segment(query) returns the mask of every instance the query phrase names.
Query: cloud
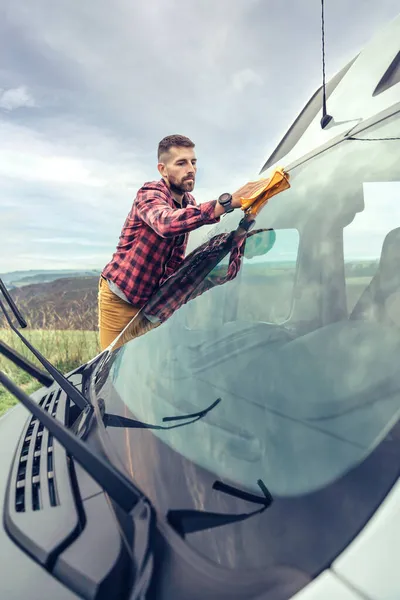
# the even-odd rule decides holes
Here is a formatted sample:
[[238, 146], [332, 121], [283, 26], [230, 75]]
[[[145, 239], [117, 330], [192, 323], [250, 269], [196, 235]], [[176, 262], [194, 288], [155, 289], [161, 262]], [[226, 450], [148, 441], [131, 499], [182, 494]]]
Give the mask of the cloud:
[[263, 80], [261, 76], [251, 68], [247, 68], [237, 72], [233, 74], [232, 81], [233, 89], [238, 92], [246, 91], [252, 84], [259, 85], [263, 85]]
[[22, 86], [21, 87], [5, 90], [0, 89], [0, 108], [1, 108], [7, 111], [12, 111], [20, 108], [27, 107], [32, 107], [36, 106], [35, 101], [33, 97], [29, 92], [26, 87]]
[[[169, 133], [184, 133], [195, 141], [199, 168], [195, 196], [201, 202], [241, 186], [248, 178], [252, 180], [321, 80], [320, 13], [317, 6], [289, 0], [284, 26], [280, 4], [251, 0], [206, 0], [194, 4], [179, 0], [153, 0], [147, 4], [122, 0], [96, 0], [96, 4], [67, 0], [38, 0], [33, 3], [9, 3], [0, 20], [0, 271], [7, 271], [27, 260], [32, 268], [45, 268], [57, 254], [59, 260], [75, 260], [67, 240], [81, 238], [80, 258], [97, 242], [110, 243], [98, 250], [100, 268], [110, 259], [136, 191], [145, 181], [160, 177], [156, 168], [156, 151], [159, 140]], [[395, 0], [354, 0], [350, 8], [347, 0], [340, 0], [327, 6], [326, 46], [328, 76], [336, 71], [383, 24], [399, 12]], [[201, 239], [201, 230], [190, 237]], [[39, 244], [34, 239], [50, 240]]]

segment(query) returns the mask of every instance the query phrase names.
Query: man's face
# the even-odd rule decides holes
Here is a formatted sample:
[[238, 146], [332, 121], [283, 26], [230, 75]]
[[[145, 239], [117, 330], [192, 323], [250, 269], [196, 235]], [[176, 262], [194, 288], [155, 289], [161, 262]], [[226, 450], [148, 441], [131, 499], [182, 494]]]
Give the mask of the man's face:
[[159, 171], [169, 184], [172, 191], [182, 195], [185, 192], [190, 192], [194, 189], [197, 166], [197, 160], [193, 148], [179, 147], [171, 147], [168, 153], [163, 156], [158, 166]]

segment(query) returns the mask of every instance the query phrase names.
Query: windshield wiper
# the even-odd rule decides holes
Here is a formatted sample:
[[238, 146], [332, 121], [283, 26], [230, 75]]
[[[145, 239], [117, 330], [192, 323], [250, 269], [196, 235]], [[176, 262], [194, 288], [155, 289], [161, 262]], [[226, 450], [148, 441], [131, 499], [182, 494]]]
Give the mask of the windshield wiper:
[[[29, 342], [18, 330], [13, 324], [1, 299], [0, 300], [0, 306], [11, 329], [15, 332], [34, 355], [45, 368], [52, 377], [66, 393], [69, 398], [82, 410], [91, 405], [85, 397], [78, 389]], [[10, 308], [21, 327], [26, 328], [27, 324], [13, 300], [0, 277], [0, 288]]]
[[[179, 509], [167, 512], [167, 519], [171, 526], [183, 537], [188, 533], [192, 533], [245, 520], [266, 510], [272, 503], [274, 499], [261, 479], [257, 482], [264, 495], [261, 497], [217, 481], [213, 485], [213, 489], [253, 503], [262, 505], [261, 509], [249, 513], [231, 514], [214, 513], [205, 511]], [[219, 397], [215, 402], [205, 409], [191, 414], [172, 417], [164, 417], [162, 421], [167, 422], [185, 420], [187, 422], [169, 426], [156, 425], [129, 418], [107, 413], [103, 417], [104, 427], [130, 428], [160, 430], [167, 430], [192, 424], [205, 416], [222, 401]]]
[[188, 534], [243, 521], [255, 515], [263, 512], [272, 504], [273, 500], [272, 496], [261, 479], [257, 482], [264, 495], [261, 497], [217, 481], [213, 484], [213, 489], [217, 490], [238, 498], [257, 504], [261, 504], [262, 508], [249, 513], [231, 514], [216, 513], [205, 511], [185, 509], [170, 510], [167, 514], [167, 519], [171, 526], [183, 537]]
[[41, 370], [16, 351], [0, 340], [0, 354], [4, 356], [9, 360], [22, 369], [37, 380], [43, 385], [47, 387], [51, 386], [55, 380], [42, 370]]
[[[261, 497], [217, 481], [213, 485], [213, 489], [253, 503], [262, 505], [261, 509], [249, 513], [239, 514], [225, 514], [194, 510], [187, 510], [183, 509], [171, 510], [167, 513], [167, 519], [171, 526], [183, 537], [188, 533], [192, 533], [245, 520], [256, 514], [260, 514], [272, 504], [273, 500], [272, 496], [261, 479], [257, 482], [264, 496]], [[172, 417], [164, 417], [162, 421], [167, 422], [185, 420], [187, 422], [169, 426], [156, 425], [129, 418], [107, 413], [103, 417], [104, 427], [131, 428], [161, 430], [167, 430], [192, 424], [205, 416], [222, 401], [219, 397], [215, 402], [205, 409], [191, 414]]]
[[104, 413], [103, 422], [105, 427], [148, 429], [159, 430], [167, 430], [185, 426], [194, 423], [205, 416], [221, 402], [221, 398], [219, 398], [208, 407], [200, 411], [191, 414], [162, 418], [163, 422], [180, 421], [184, 420], [187, 422], [176, 424], [177, 425], [166, 426], [150, 424], [137, 420], [108, 413]]
[[145, 498], [128, 478], [108, 461], [96, 454], [80, 439], [74, 434], [69, 431], [67, 427], [45, 410], [24, 392], [0, 370], [0, 383], [27, 408], [29, 412], [33, 414], [65, 449], [69, 455], [75, 459], [123, 510], [129, 513], [139, 501]]
[[[25, 406], [60, 444], [65, 450], [68, 456], [79, 464], [102, 489], [106, 495], [120, 507], [130, 519], [134, 534], [133, 540], [135, 544], [134, 548], [128, 546], [128, 550], [133, 557], [134, 565], [134, 580], [132, 584], [132, 593], [135, 592], [135, 598], [144, 598], [153, 576], [154, 550], [154, 538], [156, 519], [156, 513], [148, 498], [138, 489], [130, 479], [121, 472], [108, 460], [99, 454], [95, 454], [89, 446], [73, 433], [61, 422], [16, 386], [4, 373], [0, 370], [0, 383]], [[126, 542], [125, 536], [121, 533], [122, 539]]]

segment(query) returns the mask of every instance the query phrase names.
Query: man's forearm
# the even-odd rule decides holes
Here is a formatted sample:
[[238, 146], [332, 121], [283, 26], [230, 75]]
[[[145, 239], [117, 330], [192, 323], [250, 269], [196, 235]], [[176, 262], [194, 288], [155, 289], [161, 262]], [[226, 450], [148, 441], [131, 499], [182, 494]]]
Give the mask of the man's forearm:
[[142, 219], [162, 238], [173, 237], [190, 232], [206, 224], [212, 224], [216, 222], [214, 215], [216, 206], [215, 201], [208, 202], [198, 205], [190, 205], [184, 208], [176, 209], [171, 208], [165, 200], [155, 197], [156, 198], [143, 196], [137, 197], [136, 204], [138, 212]]
[[216, 202], [214, 214], [215, 218], [219, 218], [221, 216], [225, 213], [223, 206], [218, 202]]

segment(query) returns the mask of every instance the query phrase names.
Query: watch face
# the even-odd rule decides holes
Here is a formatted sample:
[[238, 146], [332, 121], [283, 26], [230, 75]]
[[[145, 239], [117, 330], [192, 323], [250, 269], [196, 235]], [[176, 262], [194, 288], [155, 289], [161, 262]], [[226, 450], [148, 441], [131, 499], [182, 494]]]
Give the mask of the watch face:
[[219, 198], [219, 201], [221, 204], [229, 202], [231, 199], [231, 194], [227, 193], [223, 193]]

